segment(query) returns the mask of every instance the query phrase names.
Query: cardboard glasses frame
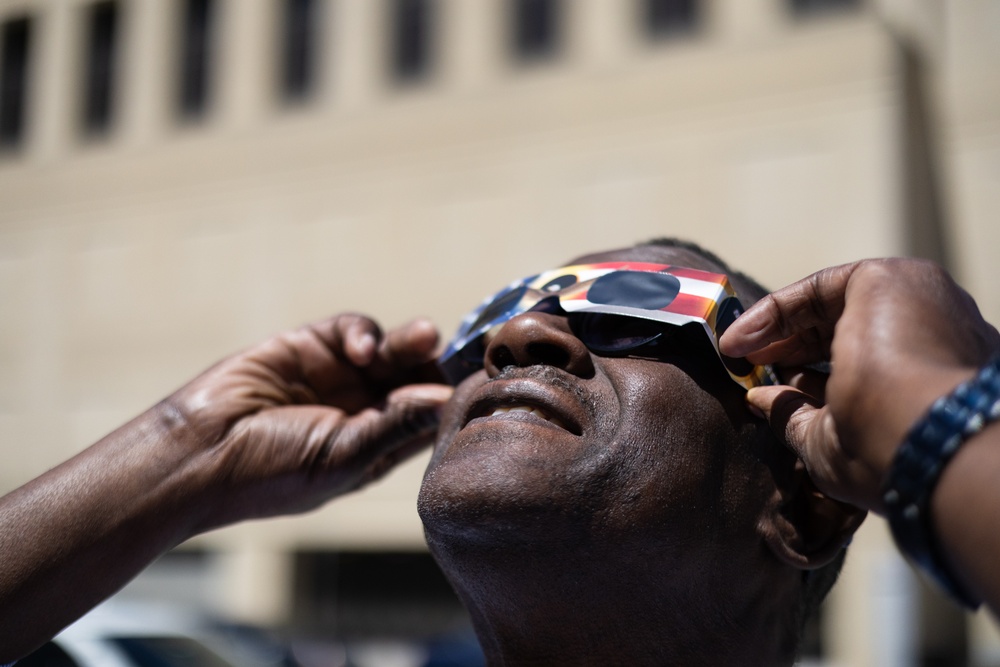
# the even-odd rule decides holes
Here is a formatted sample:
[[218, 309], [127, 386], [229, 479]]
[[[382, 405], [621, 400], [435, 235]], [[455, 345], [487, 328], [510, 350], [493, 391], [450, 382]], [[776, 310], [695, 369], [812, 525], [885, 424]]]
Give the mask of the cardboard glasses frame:
[[[488, 333], [520, 314], [531, 311], [555, 312], [569, 316], [584, 315], [610, 315], [663, 325], [662, 333], [698, 329], [695, 337], [708, 342], [731, 379], [744, 388], [778, 383], [770, 367], [753, 365], [745, 360], [725, 357], [719, 351], [718, 338], [744, 310], [727, 276], [678, 266], [638, 262], [605, 262], [560, 267], [516, 281], [483, 302], [466, 317], [437, 363], [450, 383], [457, 384], [482, 367]], [[660, 335], [640, 336], [632, 340], [608, 331], [610, 345], [595, 342], [600, 336], [601, 318], [592, 318], [590, 327], [597, 336], [579, 336], [589, 349], [601, 355], [655, 358], [648, 344]], [[658, 327], [652, 325], [644, 328], [650, 332]]]

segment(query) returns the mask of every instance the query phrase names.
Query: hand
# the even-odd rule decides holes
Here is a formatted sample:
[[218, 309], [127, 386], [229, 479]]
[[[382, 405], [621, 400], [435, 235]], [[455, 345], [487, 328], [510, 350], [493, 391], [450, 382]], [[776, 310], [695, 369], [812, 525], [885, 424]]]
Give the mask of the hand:
[[746, 399], [763, 413], [799, 455], [818, 488], [831, 497], [877, 512], [883, 509], [879, 492], [896, 450], [909, 429], [934, 401], [971, 376], [1000, 349], [1000, 333], [983, 319], [973, 299], [941, 268], [930, 262], [908, 259], [868, 260], [826, 269], [776, 292], [754, 305], [730, 327], [719, 342], [724, 354], [753, 361], [791, 366], [829, 360], [833, 370], [825, 389], [825, 398], [787, 386], [754, 388]]
[[202, 515], [195, 524], [194, 532], [244, 519], [306, 510], [372, 481], [430, 442], [436, 431], [439, 410], [453, 390], [443, 384], [432, 359], [439, 335], [431, 323], [420, 319], [383, 336], [375, 322], [361, 315], [341, 315], [283, 334], [225, 360], [174, 393], [155, 408], [170, 429], [169, 441], [186, 448], [192, 456], [190, 466], [204, 491], [198, 497]]
[[373, 321], [360, 315], [342, 315], [278, 336], [218, 364], [157, 405], [67, 461], [0, 499], [0, 664], [25, 655], [116, 590], [163, 552], [197, 533], [239, 520], [307, 510], [378, 477], [429, 442], [436, 430], [438, 408], [451, 396], [451, 388], [443, 385], [432, 360], [438, 334], [430, 322], [417, 321], [383, 335]]

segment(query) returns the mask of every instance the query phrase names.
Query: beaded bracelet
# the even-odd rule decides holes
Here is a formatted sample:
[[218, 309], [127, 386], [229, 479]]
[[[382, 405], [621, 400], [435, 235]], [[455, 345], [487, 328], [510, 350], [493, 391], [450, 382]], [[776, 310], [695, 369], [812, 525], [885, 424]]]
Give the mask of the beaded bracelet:
[[981, 602], [960, 584], [947, 566], [935, 543], [930, 513], [930, 499], [943, 470], [965, 440], [982, 430], [986, 424], [1000, 418], [1000, 356], [982, 368], [974, 378], [958, 386], [952, 393], [937, 400], [925, 416], [911, 430], [896, 454], [883, 490], [883, 499], [892, 533], [900, 550], [932, 577], [946, 592], [966, 607], [976, 609]]

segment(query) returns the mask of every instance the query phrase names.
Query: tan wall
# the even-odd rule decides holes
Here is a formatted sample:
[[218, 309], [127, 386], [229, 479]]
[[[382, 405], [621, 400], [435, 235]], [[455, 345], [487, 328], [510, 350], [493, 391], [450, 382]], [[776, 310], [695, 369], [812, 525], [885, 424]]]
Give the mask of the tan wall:
[[[426, 313], [448, 329], [485, 294], [512, 279], [580, 253], [668, 233], [697, 239], [774, 285], [824, 264], [897, 251], [893, 121], [897, 110], [892, 45], [869, 19], [856, 17], [756, 39], [693, 38], [655, 49], [638, 42], [614, 59], [576, 47], [562, 60], [523, 71], [495, 71], [469, 91], [470, 74], [399, 92], [382, 82], [360, 109], [330, 93], [306, 109], [276, 110], [239, 64], [225, 80], [216, 115], [200, 127], [166, 127], [158, 138], [131, 144], [128, 135], [104, 144], [46, 143], [36, 133], [24, 159], [0, 165], [4, 380], [0, 386], [0, 424], [6, 442], [19, 442], [24, 452], [3, 473], [9, 487], [82, 447], [219, 356], [281, 328], [347, 308], [371, 312], [390, 325]], [[268, 531], [291, 540], [418, 543], [421, 539], [412, 506], [419, 464], [392, 482], [312, 518]], [[455, 40], [442, 46], [474, 50], [484, 45]], [[385, 513], [386, 523], [368, 520], [369, 512]], [[243, 17], [237, 24], [257, 25], [259, 18]]]
[[[512, 65], [503, 48], [500, 0], [443, 0], [435, 75], [426, 83], [397, 90], [386, 80], [380, 3], [342, 0], [326, 7], [320, 90], [311, 102], [288, 110], [274, 100], [270, 3], [258, 0], [225, 3], [217, 106], [202, 125], [179, 127], [170, 116], [171, 4], [166, 0], [135, 0], [129, 4], [125, 74], [119, 131], [107, 142], [80, 142], [74, 128], [77, 2], [0, 2], [0, 18], [26, 6], [42, 7], [31, 127], [24, 154], [0, 159], [0, 438], [6, 457], [0, 472], [0, 492], [10, 489], [85, 446], [219, 357], [284, 327], [345, 309], [368, 311], [390, 326], [418, 314], [428, 314], [448, 332], [465, 311], [502, 283], [582, 253], [662, 234], [698, 240], [770, 285], [781, 285], [823, 266], [862, 257], [903, 252], [902, 82], [897, 41], [872, 7], [847, 15], [794, 23], [777, 0], [714, 0], [701, 33], [662, 44], [647, 44], [635, 30], [627, 2], [589, 0], [570, 3], [566, 51], [552, 62], [525, 68]], [[990, 316], [1000, 319], [1000, 295], [990, 257], [1000, 136], [1000, 92], [971, 42], [997, 62], [995, 41], [979, 15], [994, 12], [988, 2], [949, 15], [947, 40], [932, 19], [921, 34], [930, 36], [942, 179], [956, 235], [956, 265]], [[422, 538], [414, 504], [423, 458], [371, 489], [305, 517], [242, 525], [200, 538], [231, 553], [233, 582], [268, 571], [275, 584], [248, 602], [234, 582], [228, 606], [254, 618], [274, 618], [283, 612], [281, 550], [302, 545], [420, 548]], [[874, 642], [844, 601], [829, 626], [844, 665], [874, 664]], [[845, 590], [865, 590], [875, 566], [862, 554], [845, 574]], [[869, 527], [857, 553], [892, 554], [883, 530]], [[885, 3], [908, 18], [927, 3]]]

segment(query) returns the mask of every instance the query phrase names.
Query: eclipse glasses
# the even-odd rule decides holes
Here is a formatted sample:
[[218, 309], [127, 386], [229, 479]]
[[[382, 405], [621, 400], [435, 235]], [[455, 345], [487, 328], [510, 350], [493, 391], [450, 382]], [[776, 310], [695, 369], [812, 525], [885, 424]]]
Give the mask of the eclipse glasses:
[[659, 360], [691, 352], [708, 344], [731, 378], [744, 389], [764, 384], [776, 384], [777, 380], [769, 366], [756, 366], [745, 360], [726, 357], [720, 353], [718, 340], [731, 323], [744, 311], [726, 275], [669, 265], [638, 262], [604, 262], [563, 267], [537, 274], [513, 283], [485, 301], [465, 318], [438, 363], [447, 380], [454, 386], [482, 367], [490, 333], [517, 315], [531, 311], [565, 315], [574, 334], [594, 353], [604, 356], [620, 356]]

